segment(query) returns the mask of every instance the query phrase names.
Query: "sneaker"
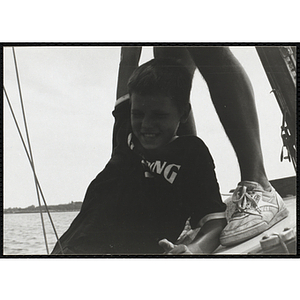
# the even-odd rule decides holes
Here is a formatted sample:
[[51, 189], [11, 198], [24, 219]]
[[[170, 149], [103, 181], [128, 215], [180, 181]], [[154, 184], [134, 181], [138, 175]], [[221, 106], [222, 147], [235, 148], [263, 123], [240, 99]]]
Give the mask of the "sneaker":
[[271, 192], [268, 192], [263, 189], [261, 185], [255, 182], [247, 181], [242, 181], [238, 186], [234, 192], [231, 200], [227, 205], [227, 219], [228, 223], [221, 233], [220, 240], [221, 245], [226, 246], [234, 245], [245, 241], [253, 237], [258, 235], [271, 227], [278, 222], [288, 216], [288, 211], [282, 199], [272, 186]]

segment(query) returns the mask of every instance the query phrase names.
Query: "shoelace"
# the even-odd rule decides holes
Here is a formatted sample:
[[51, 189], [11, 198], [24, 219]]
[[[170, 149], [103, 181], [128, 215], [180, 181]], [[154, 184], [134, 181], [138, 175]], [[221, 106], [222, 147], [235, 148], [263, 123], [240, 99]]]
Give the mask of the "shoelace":
[[[255, 192], [251, 191], [247, 191], [247, 187], [246, 186], [242, 186], [242, 191], [237, 193], [237, 195], [241, 194], [241, 196], [237, 199], [232, 202], [236, 204], [237, 211], [241, 213], [247, 213], [251, 214], [250, 210], [253, 211], [253, 209], [259, 213], [260, 215], [261, 211], [258, 206], [257, 203], [253, 197], [254, 194], [255, 196]], [[254, 212], [254, 214], [258, 214], [256, 213]]]

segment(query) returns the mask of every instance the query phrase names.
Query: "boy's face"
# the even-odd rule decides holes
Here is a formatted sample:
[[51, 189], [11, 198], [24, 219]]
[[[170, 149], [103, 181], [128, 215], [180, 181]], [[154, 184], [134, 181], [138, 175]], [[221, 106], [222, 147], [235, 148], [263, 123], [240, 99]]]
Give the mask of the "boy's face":
[[131, 123], [133, 132], [145, 149], [150, 150], [156, 149], [165, 145], [172, 141], [176, 137], [176, 133], [181, 120], [182, 116], [174, 102], [170, 97], [158, 95], [155, 96], [141, 95], [134, 93], [131, 96]]

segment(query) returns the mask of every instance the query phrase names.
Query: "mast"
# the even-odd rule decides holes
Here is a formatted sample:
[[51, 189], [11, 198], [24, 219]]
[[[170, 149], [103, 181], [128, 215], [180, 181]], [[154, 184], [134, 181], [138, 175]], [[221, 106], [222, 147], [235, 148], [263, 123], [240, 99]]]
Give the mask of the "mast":
[[[296, 47], [286, 46], [257, 46], [256, 49], [271, 86], [279, 106], [283, 115], [283, 119], [281, 129], [281, 134], [283, 142], [283, 147], [281, 156], [281, 160], [289, 159], [293, 164], [296, 171], [296, 58]], [[288, 152], [287, 156], [282, 155], [285, 147]]]

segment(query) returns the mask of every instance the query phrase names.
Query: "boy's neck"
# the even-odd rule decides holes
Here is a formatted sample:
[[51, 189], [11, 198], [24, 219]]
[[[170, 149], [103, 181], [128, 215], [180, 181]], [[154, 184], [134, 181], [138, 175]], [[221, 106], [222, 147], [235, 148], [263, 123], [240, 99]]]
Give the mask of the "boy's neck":
[[157, 154], [163, 151], [164, 151], [164, 149], [178, 138], [180, 137], [176, 135], [172, 138], [170, 142], [162, 147], [161, 147], [154, 149], [147, 149], [143, 147], [137, 138], [133, 135], [133, 141], [132, 141], [134, 145], [134, 149], [139, 153], [143, 155], [152, 155]]

